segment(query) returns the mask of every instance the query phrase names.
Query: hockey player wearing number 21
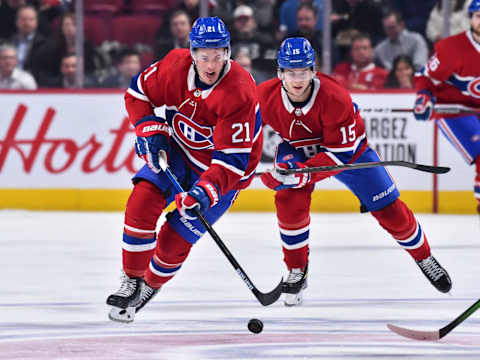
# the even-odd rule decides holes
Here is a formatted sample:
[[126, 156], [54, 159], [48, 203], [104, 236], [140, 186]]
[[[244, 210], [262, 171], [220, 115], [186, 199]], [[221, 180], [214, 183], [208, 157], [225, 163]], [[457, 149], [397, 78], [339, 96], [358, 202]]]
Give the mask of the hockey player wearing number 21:
[[[190, 49], [176, 49], [135, 77], [125, 95], [126, 108], [137, 135], [136, 142], [137, 154], [145, 160], [146, 164], [133, 178], [134, 186], [126, 206], [122, 248], [123, 272], [121, 288], [107, 298], [107, 304], [112, 306], [109, 316], [112, 321], [132, 322], [135, 315], [180, 269], [193, 245], [207, 230], [194, 214], [199, 210], [211, 225], [230, 208], [240, 190], [248, 186], [252, 179], [261, 156], [262, 146], [262, 124], [254, 80], [241, 66], [230, 60], [230, 35], [223, 22], [217, 17], [198, 18], [190, 32]], [[161, 167], [161, 158], [168, 157], [168, 167], [186, 192], [176, 194], [176, 189]], [[177, 209], [167, 214], [157, 237], [155, 232], [157, 221], [165, 208], [175, 199]]]
[[[478, 113], [480, 109], [480, 0], [473, 0], [468, 7], [471, 29], [465, 32], [443, 39], [435, 44], [435, 52], [419, 73], [415, 74], [415, 86], [417, 93], [414, 108], [414, 116], [418, 121], [435, 120], [444, 135], [463, 157], [467, 163], [476, 165], [476, 175], [474, 185], [474, 194], [477, 200], [477, 210], [480, 215], [480, 117]], [[436, 104], [446, 104], [461, 105], [477, 109], [477, 114], [449, 115], [436, 115], [433, 109]]]
[[[264, 123], [269, 125], [284, 139], [277, 147], [275, 167], [289, 169], [356, 163], [375, 162], [380, 160], [376, 152], [369, 147], [366, 136], [364, 122], [359, 113], [358, 106], [353, 102], [347, 90], [329, 76], [314, 71], [315, 54], [309, 42], [303, 38], [287, 38], [282, 44], [278, 53], [278, 79], [272, 79], [259, 85], [257, 89]], [[448, 292], [451, 288], [451, 281], [447, 272], [432, 255], [423, 229], [410, 209], [399, 198], [399, 193], [393, 180], [383, 166], [364, 169], [282, 175], [274, 170], [262, 174], [261, 179], [266, 186], [275, 190], [275, 203], [285, 264], [289, 271], [283, 290], [286, 294], [284, 300], [286, 306], [301, 304], [304, 290], [307, 286], [310, 212], [311, 196], [316, 182], [332, 176], [347, 186], [359, 198], [362, 212], [370, 212], [384, 229], [408, 252], [434, 287], [441, 292]]]

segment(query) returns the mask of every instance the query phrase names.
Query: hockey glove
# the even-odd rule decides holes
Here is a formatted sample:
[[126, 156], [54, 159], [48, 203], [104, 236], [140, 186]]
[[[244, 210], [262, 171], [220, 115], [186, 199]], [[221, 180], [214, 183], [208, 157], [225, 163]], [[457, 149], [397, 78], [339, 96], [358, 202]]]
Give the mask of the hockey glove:
[[433, 112], [433, 108], [436, 102], [436, 99], [429, 90], [422, 90], [417, 93], [414, 108], [414, 115], [417, 121], [426, 121], [431, 119]]
[[[295, 174], [283, 175], [279, 173], [274, 169], [273, 169], [261, 175], [261, 179], [265, 186], [276, 191], [291, 188], [299, 188], [303, 187], [309, 183], [311, 178], [309, 173], [299, 173]], [[278, 163], [276, 166], [279, 168], [286, 169], [307, 168], [303, 163], [297, 162], [293, 163], [290, 162], [286, 163]]]
[[169, 146], [170, 129], [165, 119], [152, 115], [142, 117], [135, 125], [135, 131], [137, 136], [136, 141], [136, 152], [138, 156], [145, 160], [150, 169], [157, 174], [162, 170], [159, 164], [159, 156], [163, 151], [165, 158], [167, 158]]
[[192, 187], [190, 191], [176, 194], [175, 197], [176, 206], [181, 216], [191, 220], [197, 218], [192, 210], [196, 209], [202, 213], [209, 208], [217, 204], [220, 197], [220, 193], [216, 186], [209, 182], [205, 181], [200, 181]]

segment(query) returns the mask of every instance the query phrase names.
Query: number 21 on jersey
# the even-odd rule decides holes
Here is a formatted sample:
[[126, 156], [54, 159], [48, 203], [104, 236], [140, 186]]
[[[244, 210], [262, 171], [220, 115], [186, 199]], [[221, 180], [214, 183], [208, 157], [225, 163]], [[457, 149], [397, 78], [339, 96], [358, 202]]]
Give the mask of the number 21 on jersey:
[[232, 136], [232, 143], [250, 142], [249, 123], [247, 122], [243, 122], [245, 123], [233, 123], [231, 128], [235, 131], [234, 132]]

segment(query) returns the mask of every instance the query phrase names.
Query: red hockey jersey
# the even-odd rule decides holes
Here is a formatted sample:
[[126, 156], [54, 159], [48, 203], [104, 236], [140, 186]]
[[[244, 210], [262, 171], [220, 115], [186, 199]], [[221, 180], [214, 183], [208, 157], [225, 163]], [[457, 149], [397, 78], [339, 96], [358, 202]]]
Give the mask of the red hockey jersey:
[[348, 89], [356, 89], [355, 85], [358, 84], [364, 85], [367, 89], [374, 90], [383, 88], [389, 73], [384, 68], [377, 66], [373, 63], [371, 63], [367, 66], [359, 70], [354, 64], [348, 62], [338, 63], [334, 70], [333, 77]]
[[259, 99], [264, 123], [269, 125], [283, 138], [298, 150], [302, 151], [308, 159], [306, 163], [307, 166], [322, 166], [342, 164], [354, 161], [363, 151], [367, 146], [364, 122], [359, 113], [358, 108], [352, 101], [348, 91], [334, 79], [322, 73], [317, 73], [313, 80], [312, 97], [302, 108], [295, 108], [290, 101], [280, 79], [272, 79], [263, 83], [258, 86]]
[[228, 60], [221, 78], [213, 86], [206, 90], [197, 87], [195, 81], [195, 69], [188, 49], [175, 49], [160, 61], [153, 64], [133, 79], [131, 84], [125, 95], [125, 102], [131, 123], [134, 124], [143, 117], [155, 113], [167, 119], [172, 131], [172, 139], [182, 151], [192, 168], [202, 173], [200, 178], [218, 186], [222, 194], [234, 189], [244, 189], [252, 180], [256, 166], [260, 160], [262, 151], [262, 121], [254, 82], [250, 74], [234, 62]]
[[430, 58], [428, 62], [415, 77], [415, 86], [417, 90], [428, 89], [435, 95], [439, 104], [459, 104], [471, 107], [480, 107], [480, 45], [473, 39], [471, 31], [467, 31], [457, 35], [451, 36], [436, 43], [434, 55]]

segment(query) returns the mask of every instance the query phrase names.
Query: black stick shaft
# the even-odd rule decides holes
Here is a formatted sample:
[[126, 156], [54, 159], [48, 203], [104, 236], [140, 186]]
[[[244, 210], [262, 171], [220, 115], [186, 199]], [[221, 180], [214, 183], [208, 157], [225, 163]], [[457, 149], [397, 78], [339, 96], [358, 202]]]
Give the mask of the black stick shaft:
[[338, 165], [301, 168], [289, 169], [281, 169], [277, 168], [276, 171], [281, 174], [285, 175], [299, 173], [310, 173], [326, 171], [345, 170], [352, 170], [382, 166], [399, 166], [406, 167], [421, 171], [440, 174], [447, 173], [451, 169], [447, 167], [434, 166], [418, 164], [405, 161], [397, 161], [384, 161], [374, 162], [358, 163]]
[[[200, 221], [204, 226], [215, 242], [232, 265], [237, 273], [254, 295], [261, 304], [265, 306], [272, 304], [278, 300], [282, 293], [282, 280], [275, 289], [268, 293], [263, 293], [259, 291], [233, 256], [214, 229], [201, 212], [196, 209], [193, 209], [194, 214], [198, 217]], [[161, 165], [163, 170], [178, 192], [183, 192], [184, 190], [164, 160], [163, 160]]]

